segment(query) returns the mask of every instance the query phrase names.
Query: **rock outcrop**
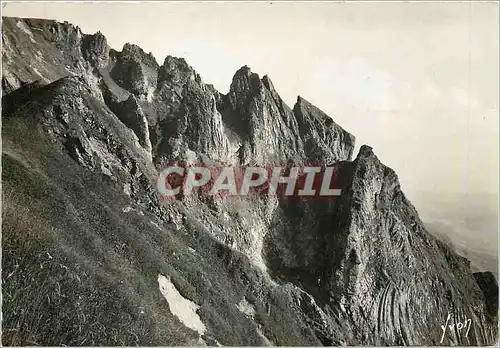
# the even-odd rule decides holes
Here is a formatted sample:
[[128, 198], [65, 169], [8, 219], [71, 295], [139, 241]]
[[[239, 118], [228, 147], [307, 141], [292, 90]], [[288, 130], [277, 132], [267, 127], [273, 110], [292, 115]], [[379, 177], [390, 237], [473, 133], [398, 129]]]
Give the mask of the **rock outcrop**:
[[[2, 203], [3, 345], [257, 345], [493, 345], [497, 340], [498, 285], [490, 273], [472, 274], [469, 262], [427, 232], [415, 209], [402, 192], [396, 172], [382, 164], [369, 146], [363, 146], [353, 161], [354, 137], [326, 114], [299, 96], [293, 109], [284, 103], [268, 76], [260, 77], [245, 66], [235, 73], [228, 94], [222, 94], [206, 83], [183, 58], [167, 57], [162, 65], [136, 45], [125, 44], [121, 52], [110, 49], [103, 34], [86, 35], [70, 24], [38, 19], [3, 18], [2, 137]], [[229, 199], [192, 196], [167, 202], [161, 200], [156, 190], [156, 180], [164, 162], [182, 159], [220, 165], [328, 163], [336, 168], [341, 196], [324, 200], [280, 200], [275, 197], [256, 196]]]

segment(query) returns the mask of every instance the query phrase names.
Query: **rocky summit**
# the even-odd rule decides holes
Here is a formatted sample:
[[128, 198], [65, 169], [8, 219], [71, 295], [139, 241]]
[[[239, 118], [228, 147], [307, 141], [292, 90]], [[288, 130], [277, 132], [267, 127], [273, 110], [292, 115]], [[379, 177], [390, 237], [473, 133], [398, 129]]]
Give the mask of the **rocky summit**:
[[[135, 44], [125, 44], [120, 52], [110, 48], [103, 33], [88, 35], [69, 23], [38, 19], [2, 18], [2, 295], [3, 301], [2, 344], [9, 345], [243, 346], [396, 345], [492, 345], [498, 340], [498, 286], [491, 273], [471, 273], [470, 262], [428, 233], [416, 210], [402, 192], [396, 173], [379, 161], [372, 148], [365, 145], [354, 155], [355, 138], [329, 116], [300, 96], [293, 108], [285, 104], [268, 76], [261, 77], [245, 65], [235, 73], [228, 94], [222, 94], [200, 76], [184, 59], [168, 56], [161, 64]], [[226, 165], [326, 163], [336, 168], [342, 195], [324, 200], [283, 200], [275, 197], [252, 196], [227, 199], [194, 195], [167, 201], [158, 196], [156, 180], [165, 163], [178, 160]]]

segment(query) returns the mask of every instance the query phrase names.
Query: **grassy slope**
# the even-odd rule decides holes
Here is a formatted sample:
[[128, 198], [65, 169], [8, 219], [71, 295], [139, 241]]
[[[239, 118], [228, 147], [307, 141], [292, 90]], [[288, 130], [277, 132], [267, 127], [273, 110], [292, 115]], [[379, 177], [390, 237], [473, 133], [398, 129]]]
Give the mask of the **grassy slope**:
[[[158, 274], [170, 276], [182, 295], [202, 306], [198, 312], [208, 329], [205, 341], [213, 344], [214, 339], [225, 345], [259, 345], [263, 342], [256, 332], [256, 324], [241, 314], [235, 306], [245, 295], [257, 309], [256, 321], [263, 324], [263, 333], [277, 344], [320, 344], [309, 330], [304, 328], [291, 310], [286, 288], [278, 287], [270, 288], [260, 273], [251, 266], [247, 258], [214, 242], [201, 224], [188, 220], [180, 231], [163, 224], [145, 210], [143, 216], [137, 212], [142, 208], [133, 205], [121, 186], [102, 174], [84, 169], [70, 158], [62, 145], [45, 134], [34, 115], [3, 119], [2, 185], [3, 189], [3, 306], [4, 314], [2, 343], [8, 345], [191, 345], [198, 341], [197, 333], [187, 328], [169, 311], [167, 302], [159, 292], [157, 280]], [[130, 205], [137, 211], [122, 212]]]

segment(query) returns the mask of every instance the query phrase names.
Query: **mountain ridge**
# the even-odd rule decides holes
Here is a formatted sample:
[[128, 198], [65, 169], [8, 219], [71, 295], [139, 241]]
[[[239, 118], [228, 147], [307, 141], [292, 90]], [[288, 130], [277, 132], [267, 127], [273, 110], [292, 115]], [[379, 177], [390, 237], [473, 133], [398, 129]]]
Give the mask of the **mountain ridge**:
[[[497, 300], [489, 298], [498, 285], [488, 274], [472, 274], [469, 263], [427, 232], [415, 209], [402, 192], [395, 172], [382, 164], [369, 146], [363, 145], [353, 161], [354, 138], [320, 110], [299, 96], [293, 109], [280, 98], [267, 74], [262, 79], [245, 65], [235, 73], [229, 92], [224, 95], [205, 83], [184, 59], [167, 56], [162, 66], [136, 45], [126, 44], [121, 52], [110, 49], [103, 34], [87, 35], [68, 23], [33, 19], [3, 18], [2, 43], [3, 228], [4, 312], [3, 344], [130, 345], [397, 345], [447, 344], [488, 345], [497, 340]], [[185, 160], [236, 164], [304, 163], [322, 161], [336, 167], [342, 196], [323, 202], [292, 202], [260, 197], [232, 200], [191, 196], [179, 201], [162, 202], [155, 189], [155, 180], [162, 161]], [[175, 303], [163, 294], [168, 287], [193, 304], [193, 317], [204, 325], [191, 326], [175, 313]], [[474, 323], [468, 336], [456, 329], [443, 336], [442, 326], [450, 315], [456, 323], [469, 319]]]

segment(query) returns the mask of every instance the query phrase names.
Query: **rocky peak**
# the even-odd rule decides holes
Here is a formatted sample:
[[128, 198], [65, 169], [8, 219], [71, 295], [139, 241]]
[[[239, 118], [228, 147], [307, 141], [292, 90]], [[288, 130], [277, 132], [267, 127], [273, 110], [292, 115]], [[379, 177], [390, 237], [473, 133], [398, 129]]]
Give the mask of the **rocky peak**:
[[261, 81], [268, 90], [272, 93], [276, 93], [276, 90], [275, 90], [272, 82], [268, 75], [264, 75]]
[[374, 156], [373, 148], [371, 146], [367, 145], [362, 145], [357, 156], [357, 158], [368, 158]]
[[157, 62], [152, 53], [146, 53], [142, 48], [137, 45], [129, 43], [125, 43], [120, 54], [122, 59], [132, 60], [140, 62], [148, 66], [153, 69], [158, 69], [159, 67]]
[[[53, 34], [54, 41], [80, 41], [82, 37], [82, 33], [79, 27], [67, 22], [66, 21], [62, 23], [60, 22], [52, 21], [49, 31]], [[30, 22], [30, 24], [35, 24], [35, 22]]]
[[167, 56], [159, 70], [158, 84], [166, 83], [180, 87], [182, 87], [189, 80], [193, 80], [200, 84], [202, 83], [200, 76], [194, 70], [186, 61], [184, 58], [179, 58], [171, 56]]
[[304, 147], [307, 157], [315, 161], [325, 160], [332, 163], [344, 160], [350, 160], [355, 146], [355, 137], [334, 122], [332, 118], [303, 98], [298, 95], [293, 111], [298, 123], [299, 131], [304, 142]]
[[152, 94], [156, 88], [157, 84], [158, 72], [159, 66], [152, 54], [147, 54], [138, 46], [126, 42], [121, 52], [114, 52], [115, 59], [116, 61], [112, 67], [110, 75], [116, 82], [121, 87], [142, 99], [150, 99]]
[[84, 35], [82, 42], [82, 52], [84, 59], [85, 59], [98, 68], [105, 68], [108, 64], [110, 47], [108, 46], [106, 37], [99, 31], [92, 35]]
[[245, 65], [238, 70], [233, 77], [232, 82], [230, 86], [229, 96], [232, 103], [235, 108], [242, 107], [245, 102], [250, 98], [258, 94], [261, 90], [262, 85], [258, 74], [252, 72], [250, 68]]
[[265, 75], [261, 80], [261, 82], [267, 92], [265, 93], [267, 94], [271, 97], [279, 108], [288, 110], [290, 109], [282, 99], [281, 97], [275, 88], [269, 76]]

